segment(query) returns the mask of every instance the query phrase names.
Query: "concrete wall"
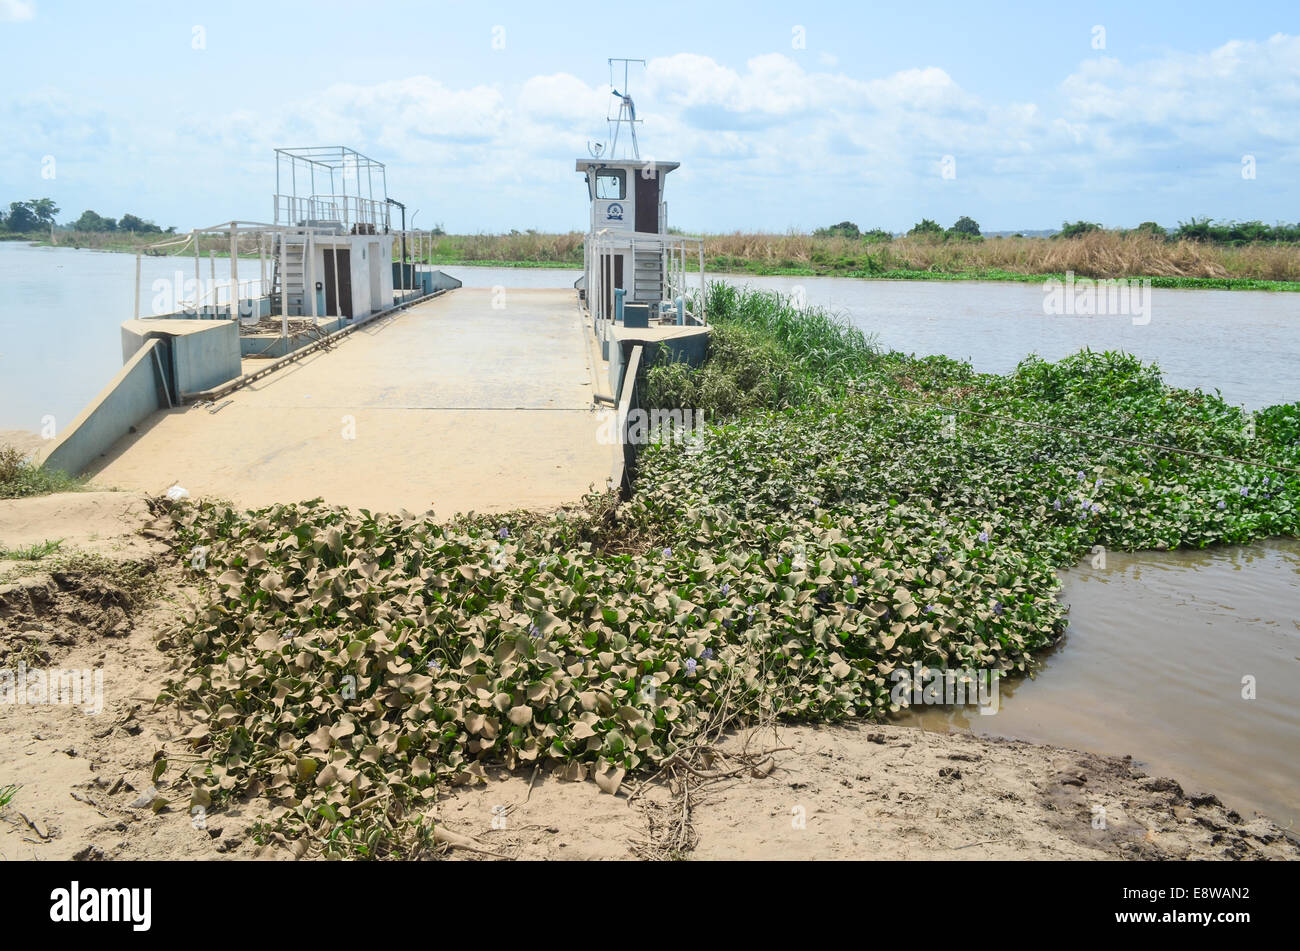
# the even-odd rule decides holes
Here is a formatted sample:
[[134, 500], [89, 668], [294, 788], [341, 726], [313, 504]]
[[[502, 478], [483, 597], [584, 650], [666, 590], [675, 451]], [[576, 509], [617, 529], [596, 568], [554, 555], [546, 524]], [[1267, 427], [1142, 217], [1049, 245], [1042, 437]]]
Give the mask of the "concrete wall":
[[194, 393], [217, 386], [241, 374], [241, 345], [237, 322], [229, 320], [179, 320], [155, 318], [126, 321], [122, 326], [123, 355], [126, 360], [148, 339], [163, 338], [167, 341], [166, 351], [169, 383], [173, 399], [179, 400], [178, 394]]
[[136, 425], [158, 409], [168, 405], [163, 376], [159, 371], [162, 353], [167, 345], [163, 340], [148, 339], [139, 347], [109, 384], [82, 412], [65, 431], [43, 459], [44, 467], [80, 475]]

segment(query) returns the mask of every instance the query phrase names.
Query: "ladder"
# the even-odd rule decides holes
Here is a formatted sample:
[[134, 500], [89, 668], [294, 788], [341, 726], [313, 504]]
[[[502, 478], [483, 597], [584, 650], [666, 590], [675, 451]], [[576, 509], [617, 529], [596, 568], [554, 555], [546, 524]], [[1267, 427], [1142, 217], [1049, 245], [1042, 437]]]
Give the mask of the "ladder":
[[638, 249], [634, 251], [632, 298], [633, 302], [656, 304], [663, 299], [663, 281], [662, 252], [657, 248], [644, 250]]
[[287, 295], [287, 310], [290, 315], [301, 316], [309, 311], [306, 303], [304, 258], [306, 245], [305, 239], [300, 243], [290, 242], [285, 244], [284, 269], [281, 274], [281, 257], [279, 243], [285, 241], [285, 235], [281, 233], [276, 236], [273, 246], [273, 259], [274, 265], [271, 296], [271, 311], [273, 315], [281, 313], [281, 295]]

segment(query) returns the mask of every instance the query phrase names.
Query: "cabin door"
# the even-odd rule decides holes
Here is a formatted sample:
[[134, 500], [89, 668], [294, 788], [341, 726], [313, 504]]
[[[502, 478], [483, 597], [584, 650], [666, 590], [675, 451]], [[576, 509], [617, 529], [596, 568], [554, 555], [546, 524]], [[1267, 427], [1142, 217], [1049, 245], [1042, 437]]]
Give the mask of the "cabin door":
[[601, 283], [603, 288], [604, 304], [604, 315], [611, 318], [615, 315], [614, 301], [614, 288], [624, 288], [624, 254], [601, 254]]
[[[324, 267], [323, 281], [324, 285], [327, 315], [353, 317], [353, 304], [352, 300], [350, 254], [350, 250], [336, 250], [328, 247], [323, 249]], [[336, 255], [337, 257], [337, 297], [336, 294]], [[338, 297], [342, 299], [341, 310]]]
[[635, 228], [636, 232], [656, 234], [659, 230], [659, 179], [657, 173], [647, 178], [638, 172], [635, 177]]

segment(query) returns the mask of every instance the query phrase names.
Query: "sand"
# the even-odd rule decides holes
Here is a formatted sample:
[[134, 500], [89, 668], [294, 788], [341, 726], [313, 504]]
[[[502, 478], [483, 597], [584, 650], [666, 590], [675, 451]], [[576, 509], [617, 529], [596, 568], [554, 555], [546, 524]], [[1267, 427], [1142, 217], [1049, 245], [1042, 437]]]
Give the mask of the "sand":
[[[1129, 759], [1012, 741], [862, 723], [836, 726], [787, 726], [774, 733], [727, 738], [722, 750], [735, 752], [747, 741], [761, 766], [693, 789], [693, 843], [672, 856], [687, 859], [1298, 859], [1300, 847], [1268, 819], [1238, 816], [1210, 794], [1185, 791], [1173, 779], [1148, 777]], [[268, 803], [255, 798], [195, 819], [188, 810], [188, 797], [171, 784], [181, 769], [173, 764], [155, 786], [151, 775], [157, 755], [176, 757], [191, 721], [152, 702], [182, 657], [171, 639], [179, 604], [193, 595], [165, 543], [139, 534], [149, 515], [142, 496], [91, 492], [0, 503], [0, 540], [61, 537], [112, 559], [149, 565], [159, 580], [159, 596], [145, 607], [122, 609], [106, 586], [0, 561], [0, 645], [0, 668], [12, 663], [19, 649], [42, 656], [47, 667], [103, 669], [106, 704], [97, 715], [69, 705], [0, 705], [0, 785], [21, 784], [10, 806], [0, 808], [0, 859], [293, 858], [289, 849], [256, 843], [252, 823], [267, 815]], [[616, 795], [603, 792], [592, 782], [565, 782], [545, 772], [488, 770], [485, 784], [446, 789], [436, 805], [441, 827], [471, 840], [479, 850], [450, 849], [453, 859], [631, 859], [667, 855], [660, 846], [664, 820], [680, 811], [680, 790], [630, 777]], [[156, 812], [147, 805], [160, 797], [173, 800]]]

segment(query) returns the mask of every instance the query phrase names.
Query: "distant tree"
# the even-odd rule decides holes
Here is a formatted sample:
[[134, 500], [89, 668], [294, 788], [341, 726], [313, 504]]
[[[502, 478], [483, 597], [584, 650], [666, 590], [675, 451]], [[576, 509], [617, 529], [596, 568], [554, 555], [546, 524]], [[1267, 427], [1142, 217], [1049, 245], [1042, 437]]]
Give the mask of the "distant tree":
[[118, 222], [118, 230], [136, 233], [161, 233], [161, 228], [152, 222], [144, 220], [132, 214], [124, 214]]
[[1054, 236], [1060, 238], [1074, 238], [1092, 232], [1102, 230], [1100, 224], [1081, 220], [1072, 223], [1068, 222], [1063, 222], [1062, 229]]
[[861, 233], [858, 227], [855, 223], [846, 220], [831, 226], [822, 228], [815, 229], [813, 233], [815, 237], [835, 237], [858, 238]]
[[874, 228], [867, 231], [863, 231], [861, 235], [862, 239], [869, 242], [885, 242], [893, 240], [893, 235], [890, 231], [879, 228]]
[[975, 220], [967, 216], [961, 216], [954, 224], [950, 230], [957, 236], [976, 238], [981, 236], [979, 225]]
[[115, 219], [102, 217], [92, 210], [85, 210], [79, 218], [69, 224], [70, 228], [77, 231], [94, 232], [111, 232], [117, 230], [117, 223]]
[[924, 218], [909, 230], [908, 235], [918, 237], [941, 237], [944, 233], [944, 229], [936, 222], [928, 218]]
[[40, 223], [47, 228], [55, 224], [55, 217], [60, 210], [53, 200], [48, 198], [33, 199], [28, 202], [33, 214]]
[[16, 233], [27, 233], [35, 230], [40, 226], [41, 222], [32, 208], [30, 202], [15, 201], [10, 203], [8, 214], [3, 217], [3, 225], [6, 230]]
[[1157, 223], [1152, 221], [1146, 221], [1141, 223], [1134, 229], [1135, 233], [1142, 235], [1146, 235], [1157, 238], [1164, 239], [1168, 237], [1167, 230]]

